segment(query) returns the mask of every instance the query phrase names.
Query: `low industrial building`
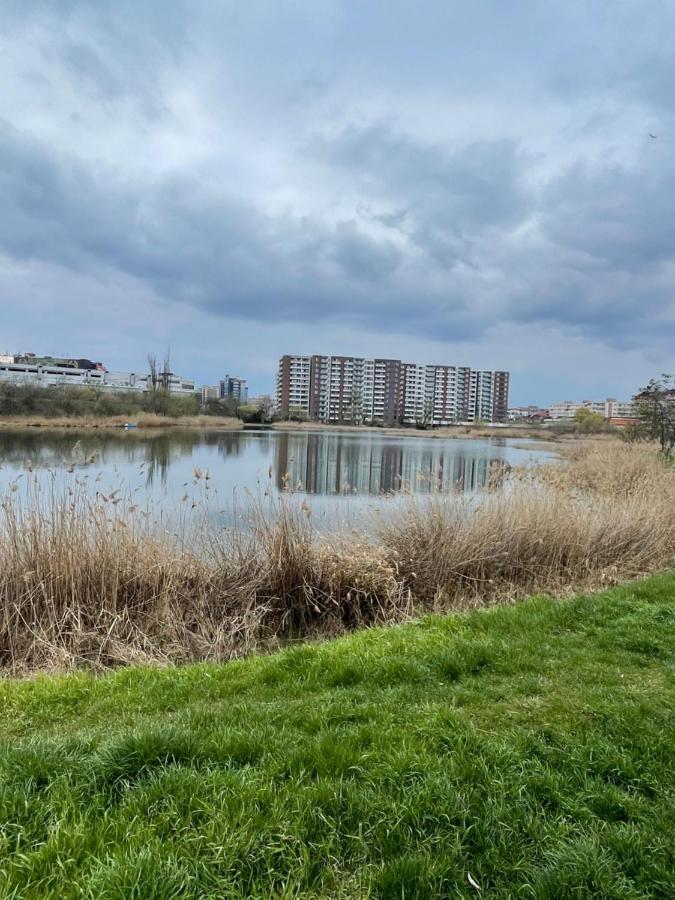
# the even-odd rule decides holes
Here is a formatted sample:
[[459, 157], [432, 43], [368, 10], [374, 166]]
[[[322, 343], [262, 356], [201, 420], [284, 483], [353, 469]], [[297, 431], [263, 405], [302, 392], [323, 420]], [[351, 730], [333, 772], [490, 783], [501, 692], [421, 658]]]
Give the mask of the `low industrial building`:
[[550, 413], [549, 409], [539, 407], [535, 405], [528, 405], [530, 406], [508, 408], [508, 417], [510, 421], [543, 422], [550, 418]]
[[[49, 357], [23, 357], [9, 357], [10, 361], [0, 363], [0, 382], [43, 387], [60, 387], [65, 386], [98, 388], [102, 390], [147, 392], [153, 389], [151, 373], [109, 372], [99, 363], [92, 363], [87, 360], [58, 360], [58, 364], [51, 362]], [[181, 378], [174, 373], [161, 373], [161, 385], [171, 393], [182, 394], [192, 394], [196, 391], [194, 381]]]

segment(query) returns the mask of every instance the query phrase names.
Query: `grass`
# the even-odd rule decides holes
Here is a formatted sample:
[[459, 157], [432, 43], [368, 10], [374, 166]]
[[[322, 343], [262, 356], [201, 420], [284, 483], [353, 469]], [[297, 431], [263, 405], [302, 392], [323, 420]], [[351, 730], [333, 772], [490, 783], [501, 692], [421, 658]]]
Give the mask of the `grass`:
[[[208, 518], [194, 521], [189, 531], [158, 529], [132, 499], [117, 491], [93, 498], [77, 475], [64, 492], [41, 494], [27, 477], [28, 493], [12, 490], [0, 503], [0, 669], [16, 674], [78, 666], [101, 668], [125, 663], [218, 661], [277, 646], [291, 639], [335, 635], [366, 625], [404, 621], [412, 615], [500, 603], [540, 591], [558, 594], [603, 587], [670, 567], [675, 559], [675, 469], [664, 464], [652, 447], [594, 443], [571, 452], [569, 463], [514, 475], [504, 488], [489, 492], [480, 503], [456, 497], [406, 498], [367, 531], [325, 536], [314, 530], [309, 508], [294, 497], [261, 497], [243, 514], [240, 527], [218, 532]], [[195, 483], [208, 485], [208, 473], [195, 472]]]
[[668, 575], [563, 602], [539, 597], [515, 605], [422, 620], [222, 665], [202, 664], [177, 669], [127, 668], [99, 677], [84, 673], [0, 683], [0, 897], [27, 898], [390, 898], [483, 897], [504, 898], [671, 898], [675, 892], [675, 575]]

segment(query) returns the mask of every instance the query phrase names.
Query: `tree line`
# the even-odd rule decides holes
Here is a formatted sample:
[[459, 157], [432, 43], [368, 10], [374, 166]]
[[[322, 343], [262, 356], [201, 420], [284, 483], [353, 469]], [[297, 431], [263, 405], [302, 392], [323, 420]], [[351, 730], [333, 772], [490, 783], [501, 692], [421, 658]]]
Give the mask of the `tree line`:
[[0, 416], [29, 416], [49, 418], [64, 417], [96, 417], [129, 416], [151, 413], [171, 417], [193, 416], [200, 412], [200, 401], [197, 395], [187, 395], [175, 394], [163, 389], [146, 392], [116, 392], [93, 387], [61, 386], [41, 386], [30, 384], [16, 384], [9, 382], [0, 382]]

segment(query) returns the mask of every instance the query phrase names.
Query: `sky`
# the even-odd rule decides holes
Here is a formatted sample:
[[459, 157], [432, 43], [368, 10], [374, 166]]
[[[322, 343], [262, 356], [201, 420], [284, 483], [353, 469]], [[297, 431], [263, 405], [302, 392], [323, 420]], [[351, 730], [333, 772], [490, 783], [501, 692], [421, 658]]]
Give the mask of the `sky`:
[[115, 370], [146, 370], [148, 354], [170, 354], [173, 370], [200, 383], [214, 383], [227, 373], [248, 379], [251, 393], [271, 392], [282, 353], [380, 356], [511, 371], [511, 404], [630, 396], [650, 378], [675, 367], [675, 2], [660, 0], [218, 0], [4, 0], [0, 6], [0, 351], [90, 357]]

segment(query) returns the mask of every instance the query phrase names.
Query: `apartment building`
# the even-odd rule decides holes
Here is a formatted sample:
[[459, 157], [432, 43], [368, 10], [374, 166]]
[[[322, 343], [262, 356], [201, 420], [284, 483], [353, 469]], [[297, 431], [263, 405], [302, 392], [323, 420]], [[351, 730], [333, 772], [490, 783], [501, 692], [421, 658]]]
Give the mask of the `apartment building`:
[[401, 382], [402, 363], [398, 360], [386, 359], [374, 359], [373, 364], [373, 390], [372, 415], [369, 421], [390, 425], [395, 424], [400, 421]]
[[578, 409], [584, 408], [603, 416], [606, 420], [617, 419], [630, 419], [636, 417], [635, 404], [631, 401], [618, 401], [612, 397], [602, 401], [586, 400], [578, 402], [568, 400], [561, 403], [551, 405], [549, 409], [551, 419], [558, 420], [573, 420]]
[[493, 404], [492, 421], [497, 422], [502, 422], [508, 420], [508, 407], [510, 379], [510, 374], [506, 371], [495, 371], [494, 374]]
[[427, 379], [425, 366], [412, 363], [402, 363], [400, 374], [400, 385], [399, 408], [403, 421], [425, 424], [430, 424], [432, 409], [428, 401], [426, 383]]
[[440, 365], [422, 365], [394, 359], [338, 356], [286, 356], [280, 359], [277, 381], [277, 408], [284, 415], [299, 409], [315, 420], [334, 423], [436, 426], [479, 421], [491, 422], [505, 420], [508, 414], [509, 372]]
[[310, 381], [311, 357], [285, 355], [280, 361], [277, 379], [277, 407], [285, 413], [295, 409], [302, 410], [309, 413], [310, 405]]

